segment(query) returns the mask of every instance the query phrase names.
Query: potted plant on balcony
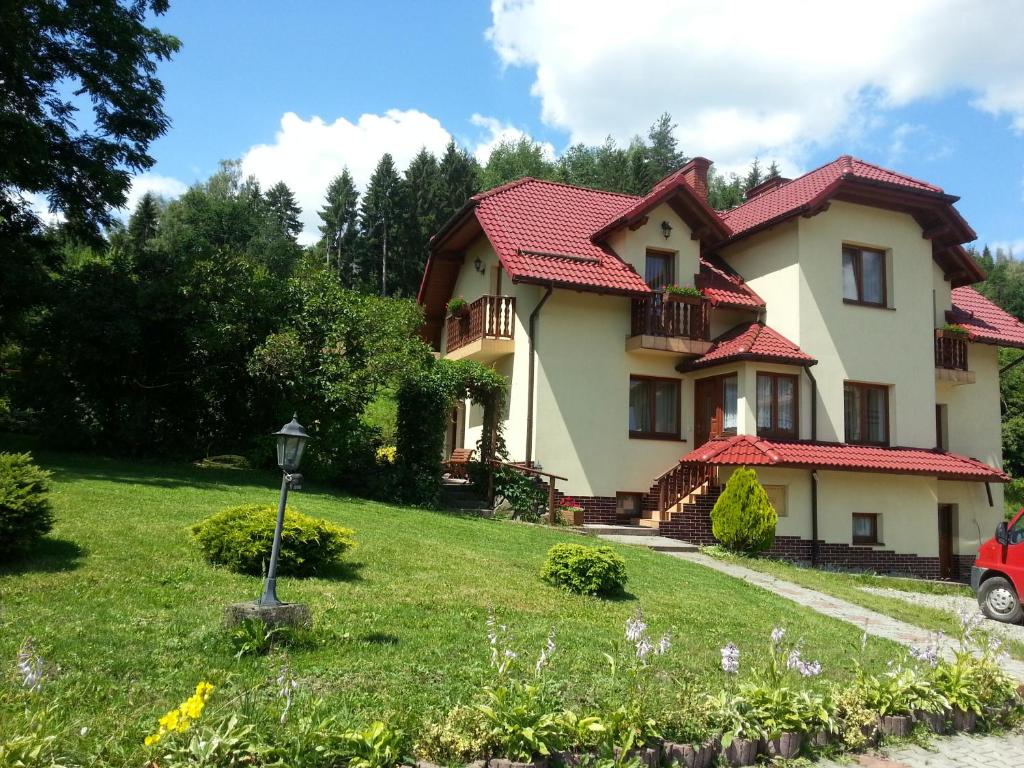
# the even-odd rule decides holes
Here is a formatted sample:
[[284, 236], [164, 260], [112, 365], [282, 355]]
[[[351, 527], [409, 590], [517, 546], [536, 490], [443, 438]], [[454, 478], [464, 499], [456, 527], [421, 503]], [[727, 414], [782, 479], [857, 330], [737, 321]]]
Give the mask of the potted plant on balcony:
[[968, 335], [967, 329], [955, 324], [946, 323], [941, 329], [937, 329], [936, 335], [943, 338], [966, 339]]
[[469, 303], [462, 297], [454, 297], [447, 303], [447, 309], [450, 315], [457, 318], [463, 318], [467, 316], [469, 311]]
[[672, 302], [694, 304], [699, 304], [703, 298], [703, 294], [700, 289], [689, 285], [681, 286], [675, 284], [665, 286], [664, 293], [664, 300], [667, 302]]

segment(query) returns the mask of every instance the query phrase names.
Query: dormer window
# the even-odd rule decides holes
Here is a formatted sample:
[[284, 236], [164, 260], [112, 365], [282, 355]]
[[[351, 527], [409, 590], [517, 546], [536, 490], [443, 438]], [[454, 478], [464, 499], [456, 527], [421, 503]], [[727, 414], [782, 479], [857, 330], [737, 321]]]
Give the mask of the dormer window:
[[842, 251], [843, 283], [843, 302], [883, 307], [887, 305], [886, 256], [884, 251], [850, 246], [844, 246]]
[[645, 273], [645, 282], [652, 290], [659, 291], [675, 282], [675, 253], [649, 250], [646, 252]]

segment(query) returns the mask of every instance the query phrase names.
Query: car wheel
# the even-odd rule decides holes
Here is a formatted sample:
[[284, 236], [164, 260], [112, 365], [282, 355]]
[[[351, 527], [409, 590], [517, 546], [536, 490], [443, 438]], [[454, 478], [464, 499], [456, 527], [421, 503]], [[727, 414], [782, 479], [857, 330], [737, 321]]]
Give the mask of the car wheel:
[[982, 583], [978, 592], [978, 600], [981, 610], [988, 618], [998, 621], [1010, 623], [1020, 623], [1024, 615], [1024, 609], [1012, 584], [1005, 577], [995, 576]]

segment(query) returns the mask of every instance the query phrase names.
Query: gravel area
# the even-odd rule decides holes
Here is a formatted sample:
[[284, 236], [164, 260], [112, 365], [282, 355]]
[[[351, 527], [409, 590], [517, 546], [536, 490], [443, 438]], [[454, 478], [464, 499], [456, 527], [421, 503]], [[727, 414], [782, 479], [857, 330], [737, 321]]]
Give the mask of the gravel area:
[[[899, 599], [909, 603], [945, 611], [956, 615], [964, 611], [974, 613], [978, 611], [977, 601], [972, 597], [966, 597], [954, 595], [932, 594], [905, 591], [890, 588], [868, 587], [859, 587], [862, 591], [879, 596]], [[986, 618], [982, 625], [984, 629], [1003, 639], [1013, 639], [1024, 643], [1024, 625], [1013, 625], [992, 621]]]

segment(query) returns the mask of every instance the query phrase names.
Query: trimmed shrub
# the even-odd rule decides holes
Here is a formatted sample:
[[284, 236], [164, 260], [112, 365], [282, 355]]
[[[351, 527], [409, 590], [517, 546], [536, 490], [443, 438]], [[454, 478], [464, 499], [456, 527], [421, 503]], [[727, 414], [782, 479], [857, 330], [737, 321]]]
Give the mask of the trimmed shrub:
[[[276, 506], [252, 504], [229, 508], [207, 518], [190, 528], [195, 540], [208, 561], [236, 572], [254, 575], [264, 575], [269, 564], [277, 515]], [[354, 546], [353, 531], [324, 520], [311, 517], [287, 508], [283, 525], [278, 570], [280, 575], [308, 576], [317, 574], [337, 563], [345, 552]]]
[[564, 543], [553, 546], [549, 551], [541, 576], [545, 581], [575, 593], [589, 595], [607, 595], [619, 593], [623, 590], [627, 580], [624, 560], [609, 546], [592, 547], [571, 543]]
[[0, 555], [13, 555], [26, 551], [52, 528], [53, 520], [51, 505], [48, 497], [50, 473], [33, 464], [31, 454], [0, 453]]
[[769, 500], [766, 491], [759, 482], [755, 471], [746, 467], [740, 467], [733, 472], [711, 513], [712, 534], [726, 548], [736, 552], [752, 554], [767, 550], [774, 541], [777, 518], [776, 512]]

